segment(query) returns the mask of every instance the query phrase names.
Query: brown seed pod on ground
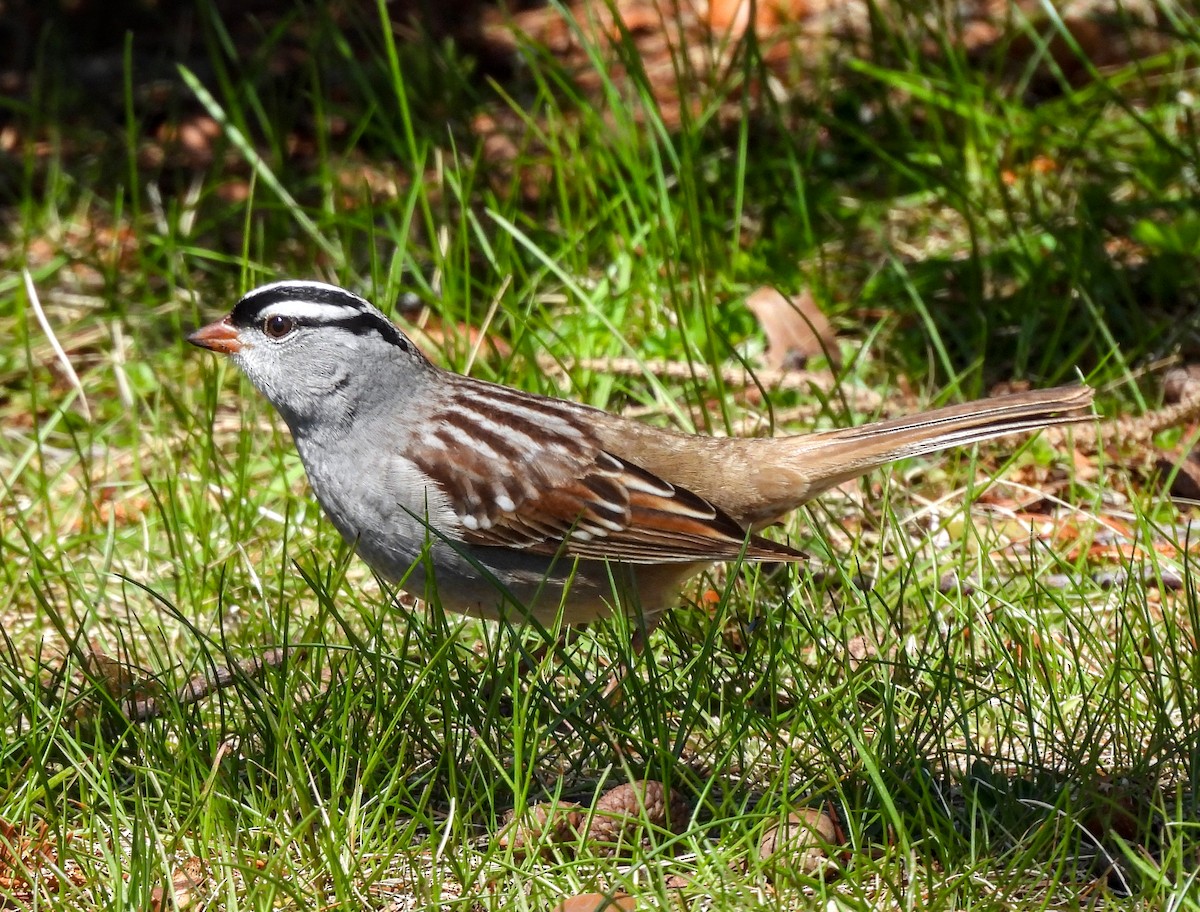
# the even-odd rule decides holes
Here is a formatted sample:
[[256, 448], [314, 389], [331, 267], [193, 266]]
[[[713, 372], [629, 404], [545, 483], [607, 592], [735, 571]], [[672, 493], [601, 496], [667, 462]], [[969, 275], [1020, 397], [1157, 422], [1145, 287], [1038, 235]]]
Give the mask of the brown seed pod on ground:
[[681, 833], [688, 820], [690, 809], [689, 803], [675, 790], [666, 788], [661, 782], [654, 780], [639, 780], [618, 786], [607, 792], [597, 801], [588, 832], [590, 839], [595, 843], [612, 845], [623, 841], [628, 842], [639, 827], [647, 825]]
[[842, 841], [843, 836], [831, 808], [808, 807], [800, 809], [789, 815], [786, 820], [767, 829], [760, 840], [758, 855], [766, 863], [765, 868], [769, 877], [774, 880], [777, 874], [792, 873], [808, 876], [816, 876], [830, 869], [834, 862], [829, 853]]
[[507, 813], [499, 838], [500, 844], [520, 852], [529, 852], [534, 846], [544, 850], [556, 845], [577, 839], [585, 819], [585, 813], [578, 804], [570, 802], [543, 802], [529, 807], [519, 817], [513, 812]]

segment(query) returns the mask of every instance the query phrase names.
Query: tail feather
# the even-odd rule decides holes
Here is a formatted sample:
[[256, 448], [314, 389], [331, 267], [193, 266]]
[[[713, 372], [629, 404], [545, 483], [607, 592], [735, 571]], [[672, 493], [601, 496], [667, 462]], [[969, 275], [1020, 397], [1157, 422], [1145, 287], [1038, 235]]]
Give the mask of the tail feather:
[[808, 496], [896, 460], [914, 457], [1010, 435], [1037, 431], [1051, 426], [1077, 423], [1091, 419], [1092, 388], [1084, 386], [1071, 386], [1010, 394], [848, 428], [796, 437], [793, 457], [805, 465], [805, 474], [821, 482]]
[[[741, 461], [728, 464], [729, 474], [714, 495], [738, 520], [758, 530], [824, 491], [896, 460], [915, 457], [1009, 435], [1035, 432], [1047, 427], [1089, 421], [1093, 391], [1084, 385], [1010, 394], [848, 428], [781, 438], [747, 440]], [[748, 463], [754, 481], [748, 485], [737, 476], [746, 473]], [[696, 479], [695, 489], [704, 494], [703, 479]]]
[[[741, 525], [760, 530], [823, 491], [887, 463], [1007, 435], [1035, 432], [1047, 427], [1090, 420], [1093, 391], [1084, 385], [1010, 394], [847, 428], [787, 437], [714, 439], [669, 434], [613, 418], [610, 424], [602, 412], [594, 417], [601, 429], [604, 449], [719, 506]], [[701, 447], [706, 451], [702, 459], [688, 453]]]

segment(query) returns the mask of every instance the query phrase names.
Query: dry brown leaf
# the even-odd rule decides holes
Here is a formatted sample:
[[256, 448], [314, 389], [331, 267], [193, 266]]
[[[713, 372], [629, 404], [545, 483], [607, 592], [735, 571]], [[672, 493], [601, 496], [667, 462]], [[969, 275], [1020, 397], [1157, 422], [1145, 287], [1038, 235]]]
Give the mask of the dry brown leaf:
[[202, 899], [199, 895], [205, 886], [207, 877], [203, 862], [195, 856], [189, 858], [174, 870], [169, 890], [162, 884], [152, 890], [149, 908], [152, 912], [168, 912], [168, 910], [184, 910], [196, 908]]
[[222, 132], [221, 125], [208, 115], [196, 114], [182, 118], [179, 122], [168, 121], [161, 124], [155, 134], [152, 145], [156, 147], [155, 156], [162, 162], [168, 161], [178, 166], [195, 170], [207, 169], [215, 160], [215, 145]]
[[248, 180], [240, 178], [232, 178], [216, 186], [215, 192], [217, 197], [224, 202], [238, 204], [249, 200], [251, 193], [251, 186]]
[[708, 25], [715, 34], [732, 38], [741, 37], [750, 23], [753, 9], [753, 23], [756, 34], [763, 36], [783, 22], [794, 21], [804, 18], [812, 12], [809, 0], [760, 0], [752, 5], [751, 0], [709, 0]]
[[806, 289], [790, 298], [773, 288], [763, 286], [751, 293], [746, 300], [746, 304], [762, 326], [768, 344], [766, 360], [770, 367], [777, 369], [803, 367], [809, 358], [824, 354], [835, 368], [842, 363], [833, 327], [817, 305], [810, 291]]
[[1177, 451], [1173, 453], [1165, 453], [1156, 460], [1156, 467], [1163, 480], [1170, 479], [1169, 496], [1183, 499], [1200, 501], [1200, 461], [1197, 460], [1195, 451], [1185, 456]]
[[553, 909], [553, 912], [619, 912], [630, 912], [636, 908], [638, 904], [634, 897], [622, 892], [617, 892], [612, 894], [598, 893], [579, 894], [565, 899]]
[[866, 662], [874, 657], [878, 652], [877, 645], [863, 636], [859, 635], [854, 637], [847, 641], [846, 646], [847, 655], [849, 659], [849, 666], [851, 670], [856, 670]]
[[[21, 908], [39, 906], [45, 904], [36, 901], [38, 897], [58, 894], [63, 886], [63, 878], [77, 887], [83, 887], [88, 881], [80, 872], [67, 870], [60, 864], [56, 849], [57, 839], [52, 837], [50, 827], [44, 820], [28, 828], [17, 827], [0, 817], [0, 889], [5, 895], [0, 896], [0, 908], [9, 908], [5, 901], [15, 902]], [[70, 842], [75, 834], [68, 831], [65, 839]]]

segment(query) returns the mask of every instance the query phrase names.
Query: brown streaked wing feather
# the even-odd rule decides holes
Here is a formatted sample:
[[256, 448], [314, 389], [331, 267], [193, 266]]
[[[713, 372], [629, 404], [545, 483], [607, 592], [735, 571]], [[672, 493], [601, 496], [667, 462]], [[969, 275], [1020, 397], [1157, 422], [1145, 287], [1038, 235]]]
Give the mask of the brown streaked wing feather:
[[[439, 415], [423, 448], [407, 455], [444, 490], [463, 523], [460, 536], [471, 545], [516, 548], [543, 555], [563, 555], [641, 563], [715, 561], [745, 556], [751, 559], [802, 560], [803, 553], [748, 533], [736, 521], [705, 500], [603, 450], [585, 425], [574, 419], [580, 407], [564, 401], [531, 397], [500, 387], [474, 382], [468, 407]], [[505, 462], [512, 467], [508, 473], [499, 470]]]
[[472, 545], [518, 545], [529, 552], [547, 555], [561, 554], [585, 558], [621, 560], [631, 563], [711, 561], [737, 558], [743, 554], [752, 559], [801, 560], [803, 553], [749, 534], [739, 524], [704, 500], [606, 452], [600, 450], [593, 465], [565, 483], [517, 505], [517, 510], [497, 513], [490, 528], [464, 531], [463, 538]]

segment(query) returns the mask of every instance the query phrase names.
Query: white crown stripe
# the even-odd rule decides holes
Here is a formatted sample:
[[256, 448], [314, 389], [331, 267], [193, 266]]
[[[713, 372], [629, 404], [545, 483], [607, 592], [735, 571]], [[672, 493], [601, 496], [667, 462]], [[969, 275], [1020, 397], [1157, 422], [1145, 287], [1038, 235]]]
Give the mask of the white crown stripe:
[[299, 321], [318, 324], [333, 323], [344, 320], [349, 316], [359, 316], [364, 312], [343, 305], [297, 300], [285, 300], [266, 305], [260, 313], [260, 318], [264, 319], [278, 315], [292, 318]]
[[347, 306], [352, 305], [361, 309], [361, 305], [368, 304], [362, 297], [342, 288], [318, 281], [294, 279], [285, 279], [257, 287], [248, 292], [242, 297], [242, 301], [251, 301], [259, 297], [274, 296], [285, 290], [294, 291], [298, 300], [305, 300], [312, 297], [343, 298], [347, 301]]

